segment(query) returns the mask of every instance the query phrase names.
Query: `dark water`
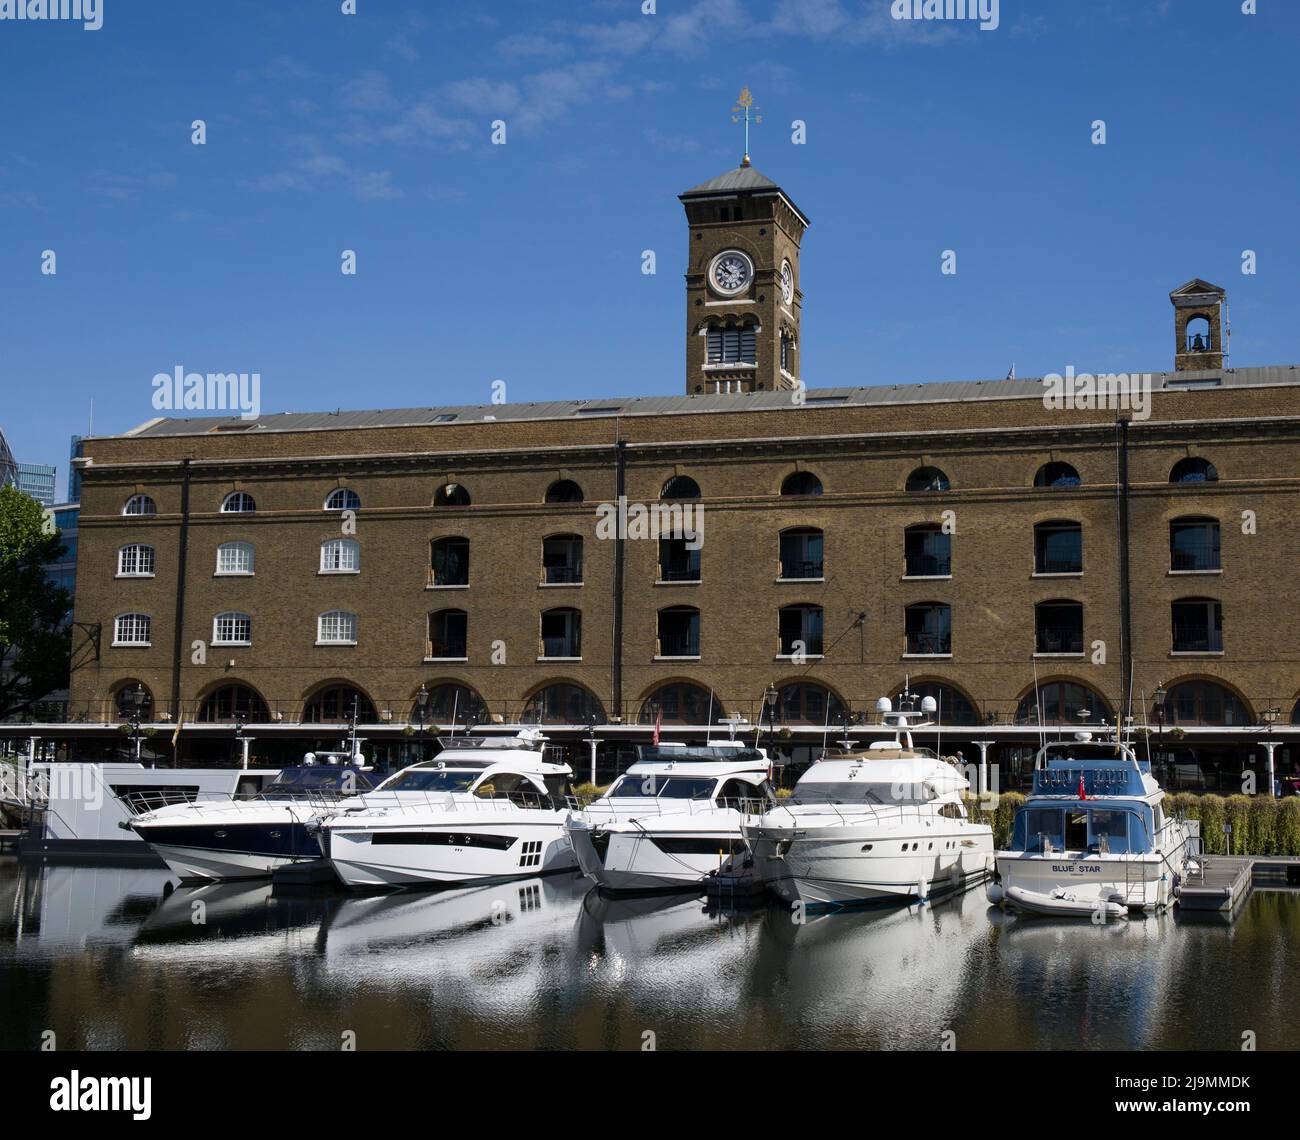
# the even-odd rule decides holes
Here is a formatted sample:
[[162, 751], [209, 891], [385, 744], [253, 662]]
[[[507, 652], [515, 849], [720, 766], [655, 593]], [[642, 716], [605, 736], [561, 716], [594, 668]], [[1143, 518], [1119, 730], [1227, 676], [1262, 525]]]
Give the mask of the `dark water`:
[[374, 896], [273, 893], [268, 883], [178, 888], [165, 870], [24, 866], [0, 859], [0, 1048], [29, 1049], [52, 1029], [59, 1049], [337, 1049], [350, 1032], [359, 1048], [541, 1048], [638, 1049], [649, 1031], [659, 1049], [724, 1048], [937, 1049], [952, 1032], [957, 1048], [1238, 1049], [1248, 1030], [1261, 1050], [1300, 1049], [1300, 895], [1257, 890], [1235, 925], [1171, 915], [1102, 927], [1040, 919], [1002, 920], [977, 890], [935, 906], [828, 916], [797, 925], [780, 909], [711, 915], [699, 896], [611, 902], [588, 892], [582, 879], [564, 876], [451, 892]]

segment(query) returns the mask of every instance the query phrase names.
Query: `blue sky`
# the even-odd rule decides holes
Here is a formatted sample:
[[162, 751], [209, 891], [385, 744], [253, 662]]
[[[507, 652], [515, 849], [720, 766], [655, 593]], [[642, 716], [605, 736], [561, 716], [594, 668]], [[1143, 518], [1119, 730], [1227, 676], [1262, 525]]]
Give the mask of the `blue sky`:
[[[811, 387], [1005, 376], [1080, 370], [1160, 370], [1172, 366], [1171, 288], [1199, 275], [1229, 290], [1234, 365], [1300, 362], [1297, 63], [1300, 3], [1258, 0], [1259, 15], [1242, 15], [1240, 0], [1000, 0], [1000, 26], [891, 20], [889, 0], [662, 0], [645, 16], [640, 0], [358, 1], [356, 16], [342, 15], [339, 0], [104, 0], [104, 27], [92, 32], [58, 22], [0, 22], [0, 425], [21, 460], [58, 463], [63, 487], [68, 435], [85, 430], [93, 397], [96, 433], [120, 431], [153, 416], [151, 377], [172, 370], [261, 372], [264, 411], [486, 402], [498, 378], [512, 401], [682, 392], [685, 228], [676, 193], [736, 165], [742, 144], [729, 110], [746, 83], [764, 113], [751, 143], [755, 166], [781, 184], [813, 221], [803, 249], [803, 378]], [[357, 250], [357, 276], [340, 274], [341, 250]], [[957, 276], [940, 274], [942, 250], [957, 251]], [[190, 144], [190, 123], [207, 121], [207, 146]], [[57, 252], [57, 276], [40, 274], [42, 250]], [[657, 251], [658, 274], [641, 274], [643, 249]], [[495, 118], [507, 121], [507, 145], [490, 144]], [[1106, 120], [1107, 145], [1091, 144], [1092, 120]], [[792, 120], [807, 122], [807, 145], [791, 143]], [[1240, 272], [1245, 249], [1257, 251], [1257, 275]]]

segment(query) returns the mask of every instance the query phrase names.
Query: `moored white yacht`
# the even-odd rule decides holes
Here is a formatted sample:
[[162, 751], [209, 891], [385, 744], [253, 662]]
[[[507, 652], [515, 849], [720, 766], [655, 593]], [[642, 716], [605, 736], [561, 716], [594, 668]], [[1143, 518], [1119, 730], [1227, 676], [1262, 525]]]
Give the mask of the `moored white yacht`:
[[320, 846], [345, 884], [356, 888], [455, 885], [533, 876], [575, 868], [575, 858], [564, 836], [563, 823], [569, 809], [577, 804], [571, 795], [571, 767], [548, 759], [543, 735], [528, 728], [514, 737], [465, 737], [449, 740], [435, 759], [410, 766], [355, 803], [349, 804], [319, 825]]
[[286, 863], [320, 858], [319, 846], [306, 825], [337, 808], [338, 802], [374, 788], [369, 775], [354, 763], [312, 763], [283, 769], [254, 797], [206, 796], [191, 801], [185, 796], [155, 789], [126, 795], [127, 803], [137, 813], [120, 823], [145, 841], [181, 880], [219, 880], [265, 877]]
[[602, 889], [613, 892], [680, 890], [701, 884], [707, 874], [718, 869], [728, 857], [746, 849], [739, 825], [743, 815], [775, 804], [769, 759], [762, 750], [727, 743], [700, 747], [670, 745], [641, 748], [638, 759], [601, 798], [567, 818], [565, 829], [581, 870]]
[[962, 888], [987, 875], [993, 860], [992, 828], [969, 821], [962, 797], [969, 783], [957, 766], [912, 743], [913, 721], [935, 710], [933, 699], [926, 697], [918, 713], [907, 695], [899, 701], [909, 707], [895, 711], [887, 697], [876, 703], [884, 724], [894, 730], [894, 739], [827, 753], [803, 774], [788, 801], [767, 813], [747, 816], [740, 826], [765, 885], [785, 901], [815, 908], [887, 901], [904, 902]]
[[1080, 732], [1075, 740], [1049, 743], [1036, 756], [1032, 793], [1016, 815], [1009, 849], [996, 853], [996, 878], [987, 886], [990, 902], [1027, 913], [1105, 919], [1123, 917], [1131, 910], [1162, 910], [1174, 901], [1192, 851], [1188, 826], [1164, 813], [1162, 802], [1165, 794], [1151, 774], [1149, 762], [1140, 761], [1130, 745], [1116, 740], [1093, 741], [1090, 733]]

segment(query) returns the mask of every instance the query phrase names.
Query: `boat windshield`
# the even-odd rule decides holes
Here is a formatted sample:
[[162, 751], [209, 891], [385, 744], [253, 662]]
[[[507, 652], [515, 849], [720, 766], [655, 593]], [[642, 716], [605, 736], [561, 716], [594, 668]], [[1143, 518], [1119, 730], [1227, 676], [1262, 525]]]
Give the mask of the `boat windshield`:
[[467, 791], [477, 778], [483, 774], [483, 768], [465, 770], [449, 769], [409, 769], [400, 773], [384, 784], [382, 790], [387, 791], [461, 792]]
[[698, 778], [678, 776], [667, 777], [651, 775], [624, 775], [608, 794], [609, 798], [656, 798], [694, 800], [710, 800], [718, 782], [711, 778]]
[[1138, 809], [1095, 807], [1078, 804], [1070, 806], [1035, 807], [1030, 805], [1020, 809], [1015, 819], [1011, 849], [1031, 853], [1043, 853], [1072, 851], [1111, 854], [1143, 853], [1151, 849], [1147, 827]]
[[373, 785], [366, 775], [352, 766], [336, 766], [322, 767], [306, 766], [284, 769], [263, 789], [262, 796], [267, 799], [284, 798], [310, 793], [335, 792], [345, 795], [350, 795], [371, 790]]
[[912, 783], [872, 783], [855, 781], [822, 781], [801, 783], [795, 789], [792, 802], [800, 804], [861, 804], [891, 806], [925, 804], [931, 799], [925, 786]]

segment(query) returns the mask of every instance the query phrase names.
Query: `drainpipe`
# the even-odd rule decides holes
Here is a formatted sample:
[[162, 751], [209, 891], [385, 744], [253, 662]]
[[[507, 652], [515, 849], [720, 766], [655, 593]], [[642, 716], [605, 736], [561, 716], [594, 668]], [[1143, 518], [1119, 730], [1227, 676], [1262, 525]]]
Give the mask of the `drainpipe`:
[[[621, 526], [615, 529], [615, 554], [613, 584], [612, 650], [613, 654], [611, 683], [614, 711], [614, 715], [622, 716], [623, 708], [622, 675], [625, 538]], [[624, 501], [625, 489], [626, 442], [620, 439], [616, 443], [616, 482], [615, 493], [616, 505], [621, 507]]]
[[1131, 694], [1133, 679], [1133, 655], [1131, 635], [1130, 552], [1129, 493], [1129, 421], [1121, 417], [1117, 422], [1117, 491], [1120, 592], [1121, 654], [1121, 691], [1120, 698], [1122, 710], [1118, 724], [1126, 723], [1125, 718], [1132, 715]]
[[178, 723], [181, 715], [181, 674], [187, 565], [191, 468], [191, 458], [182, 459], [183, 469], [181, 499], [181, 520], [178, 545], [176, 599], [174, 623], [174, 633], [171, 700], [173, 717]]

